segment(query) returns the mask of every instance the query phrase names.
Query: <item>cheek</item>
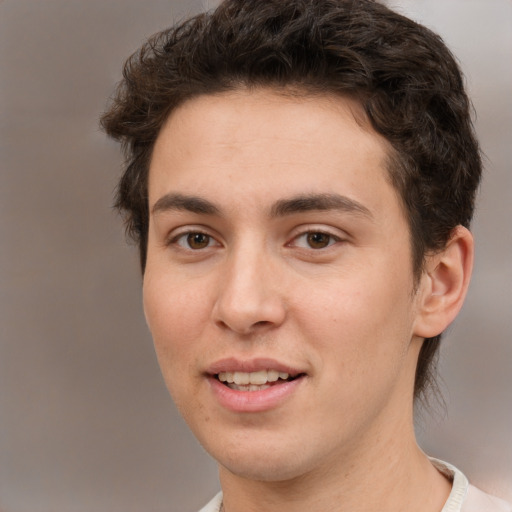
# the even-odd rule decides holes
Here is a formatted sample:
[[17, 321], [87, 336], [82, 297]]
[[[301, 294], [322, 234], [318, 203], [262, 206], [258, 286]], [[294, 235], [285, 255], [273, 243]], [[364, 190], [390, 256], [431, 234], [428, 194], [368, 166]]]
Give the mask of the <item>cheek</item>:
[[196, 287], [193, 282], [183, 283], [174, 277], [177, 274], [153, 273], [146, 271], [143, 287], [143, 300], [146, 319], [152, 333], [156, 335], [172, 336], [179, 338], [189, 332], [191, 336], [194, 327], [198, 327], [206, 314], [206, 306], [205, 287], [197, 283]]
[[160, 276], [154, 280], [150, 273], [146, 273], [143, 289], [143, 296], [144, 310], [148, 326], [151, 332], [160, 366], [165, 379], [170, 386], [169, 380], [174, 377], [178, 378], [186, 374], [194, 363], [194, 358], [197, 353], [194, 349], [208, 320], [209, 316], [204, 294], [199, 290], [193, 287], [182, 287], [174, 279], [170, 279]]
[[412, 308], [410, 292], [411, 283], [399, 272], [379, 273], [367, 269], [363, 272], [356, 272], [331, 280], [322, 287], [316, 287], [304, 296], [300, 307], [304, 314], [301, 329], [308, 331], [315, 344], [332, 355], [323, 364], [335, 363], [344, 373], [359, 381], [363, 381], [395, 361], [400, 362], [405, 354], [412, 335]]

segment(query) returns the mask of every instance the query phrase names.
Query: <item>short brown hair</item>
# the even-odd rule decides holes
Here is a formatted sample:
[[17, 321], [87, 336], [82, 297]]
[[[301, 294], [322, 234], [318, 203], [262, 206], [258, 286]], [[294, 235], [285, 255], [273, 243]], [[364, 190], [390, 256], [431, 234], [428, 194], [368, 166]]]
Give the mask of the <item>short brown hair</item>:
[[[389, 160], [389, 175], [403, 202], [410, 229], [414, 272], [420, 276], [425, 254], [443, 249], [456, 225], [469, 226], [473, 213], [475, 196], [481, 176], [481, 159], [470, 116], [470, 103], [465, 92], [462, 74], [454, 58], [438, 35], [374, 0], [225, 0], [215, 11], [198, 15], [153, 37], [125, 63], [123, 80], [101, 122], [106, 133], [123, 143], [127, 159], [126, 168], [118, 186], [116, 205], [124, 214], [128, 233], [139, 245], [142, 272], [145, 266], [149, 217], [147, 190], [149, 164], [153, 147], [163, 123], [177, 106], [194, 97], [248, 87], [271, 87], [284, 91], [292, 89], [307, 94], [335, 94], [357, 99], [374, 130], [386, 138], [392, 148]], [[432, 378], [441, 335], [424, 341], [420, 354], [416, 373], [415, 396], [420, 395]]]

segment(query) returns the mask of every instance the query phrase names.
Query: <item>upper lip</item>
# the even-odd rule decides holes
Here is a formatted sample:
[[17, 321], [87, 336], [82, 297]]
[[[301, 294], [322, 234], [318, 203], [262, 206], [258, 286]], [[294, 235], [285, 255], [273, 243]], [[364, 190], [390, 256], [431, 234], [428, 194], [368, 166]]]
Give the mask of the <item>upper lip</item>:
[[264, 370], [275, 370], [279, 372], [287, 373], [291, 376], [295, 376], [303, 372], [301, 370], [280, 362], [271, 358], [240, 359], [232, 357], [228, 358], [221, 359], [213, 363], [207, 368], [206, 372], [211, 375], [216, 375], [221, 372], [245, 372], [249, 373]]

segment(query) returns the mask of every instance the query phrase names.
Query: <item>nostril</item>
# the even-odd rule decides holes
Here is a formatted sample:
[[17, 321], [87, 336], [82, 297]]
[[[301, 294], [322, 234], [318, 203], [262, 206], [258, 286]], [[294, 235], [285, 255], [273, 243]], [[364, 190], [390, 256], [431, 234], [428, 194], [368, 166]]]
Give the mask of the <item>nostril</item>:
[[284, 305], [277, 295], [268, 298], [260, 297], [258, 293], [254, 293], [249, 296], [238, 296], [227, 292], [220, 294], [212, 310], [212, 318], [217, 326], [224, 329], [226, 328], [241, 334], [246, 335], [255, 332], [261, 332], [266, 329], [279, 326], [283, 322], [286, 315]]
[[253, 324], [255, 327], [264, 326], [270, 325], [272, 323], [268, 321], [258, 321]]

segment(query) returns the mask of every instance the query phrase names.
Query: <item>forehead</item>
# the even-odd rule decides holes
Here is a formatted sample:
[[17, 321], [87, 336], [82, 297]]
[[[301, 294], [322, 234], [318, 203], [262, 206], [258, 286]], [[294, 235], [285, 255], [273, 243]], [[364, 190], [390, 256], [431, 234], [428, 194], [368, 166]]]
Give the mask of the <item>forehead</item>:
[[149, 184], [150, 207], [164, 194], [174, 192], [198, 195], [199, 191], [220, 201], [234, 202], [238, 199], [263, 201], [307, 193], [327, 193], [333, 189], [362, 203], [371, 198], [373, 202], [397, 200], [389, 181], [386, 166], [389, 147], [386, 140], [373, 131], [357, 103], [351, 99], [329, 96], [286, 95], [269, 89], [235, 91], [214, 95], [206, 95], [187, 101], [173, 112], [163, 127], [156, 142], [150, 167]]

